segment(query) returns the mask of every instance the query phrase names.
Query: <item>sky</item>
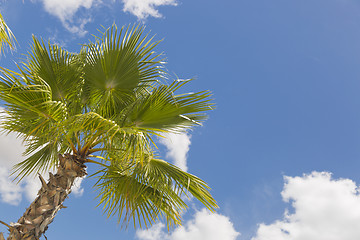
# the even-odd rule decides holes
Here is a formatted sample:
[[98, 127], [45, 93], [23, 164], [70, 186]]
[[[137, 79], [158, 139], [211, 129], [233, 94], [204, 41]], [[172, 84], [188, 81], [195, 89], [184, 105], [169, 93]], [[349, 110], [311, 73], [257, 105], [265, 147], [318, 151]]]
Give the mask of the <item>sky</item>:
[[[183, 214], [183, 225], [168, 232], [163, 222], [159, 222], [148, 229], [127, 228], [117, 224], [117, 218], [107, 219], [101, 208], [97, 208], [96, 192], [92, 187], [95, 179], [85, 178], [77, 182], [70, 197], [65, 202], [66, 209], [60, 211], [46, 233], [47, 239], [80, 239], [191, 240], [349, 240], [360, 239], [360, 98], [360, 2], [356, 0], [220, 0], [44, 0], [4, 1], [0, 1], [0, 11], [19, 42], [15, 52], [8, 51], [0, 59], [0, 66], [15, 70], [15, 62], [19, 62], [29, 49], [32, 34], [58, 44], [72, 52], [78, 52], [82, 44], [87, 43], [103, 26], [108, 27], [115, 23], [119, 26], [140, 22], [159, 40], [163, 38], [156, 51], [164, 53], [167, 61], [166, 69], [179, 78], [196, 78], [184, 90], [189, 91], [211, 90], [217, 108], [209, 113], [209, 119], [202, 125], [183, 135], [169, 135], [167, 139], [159, 140], [161, 155], [164, 159], [205, 180], [212, 188], [211, 192], [220, 208], [212, 214], [193, 198], [188, 200], [189, 209]], [[28, 178], [16, 185], [9, 176], [12, 165], [23, 159], [21, 141], [13, 135], [0, 136], [0, 221], [15, 223], [35, 197], [41, 182], [35, 178]], [[0, 226], [0, 231], [6, 231], [5, 226]], [[95, 171], [90, 166], [88, 172]]]

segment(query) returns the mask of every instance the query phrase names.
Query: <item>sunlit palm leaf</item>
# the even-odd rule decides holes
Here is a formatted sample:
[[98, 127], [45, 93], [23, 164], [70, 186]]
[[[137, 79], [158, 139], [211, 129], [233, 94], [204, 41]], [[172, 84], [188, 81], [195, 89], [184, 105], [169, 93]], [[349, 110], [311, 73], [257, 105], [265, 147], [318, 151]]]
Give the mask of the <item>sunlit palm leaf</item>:
[[[61, 101], [67, 104], [74, 104], [79, 102], [79, 95], [83, 86], [82, 72], [83, 64], [80, 58], [77, 54], [72, 54], [64, 50], [60, 47], [56, 45], [48, 43], [47, 47], [44, 42], [37, 39], [33, 36], [33, 45], [28, 57], [28, 62], [24, 64], [29, 80], [32, 84], [36, 84], [40, 81], [44, 81], [49, 87], [51, 89], [53, 101]], [[77, 109], [78, 114], [82, 109]], [[71, 111], [74, 110], [72, 105]]]
[[28, 156], [26, 160], [18, 164], [15, 168], [21, 178], [31, 173], [41, 172], [54, 166], [57, 160], [58, 146], [62, 139], [56, 139], [57, 134], [52, 134], [57, 123], [67, 117], [67, 109], [64, 103], [51, 100], [51, 90], [47, 84], [43, 81], [38, 81], [38, 85], [28, 85], [20, 81], [18, 77], [8, 71], [3, 70], [0, 83], [0, 99], [6, 101], [6, 111], [1, 118], [1, 127], [3, 131], [7, 133], [14, 132], [23, 138], [25, 142], [26, 151], [24, 154]]
[[141, 226], [140, 219], [144, 220], [145, 225], [154, 223], [159, 218], [165, 218], [169, 226], [182, 223], [180, 213], [187, 207], [186, 203], [182, 200], [181, 195], [189, 193], [199, 200], [212, 211], [217, 207], [216, 203], [209, 192], [209, 187], [200, 179], [195, 176], [185, 172], [174, 166], [162, 160], [152, 158], [148, 156], [146, 159], [130, 165], [115, 164], [114, 162], [108, 167], [98, 173], [102, 173], [96, 185], [100, 192], [98, 196], [103, 207], [108, 216], [117, 215], [119, 220], [123, 218], [125, 222], [135, 220], [135, 216], [143, 216], [136, 219]]
[[174, 91], [175, 91], [186, 83], [186, 81], [175, 81], [170, 85], [160, 85], [152, 90], [148, 95], [138, 99], [131, 107], [131, 111], [126, 114], [130, 123], [134, 123], [138, 128], [156, 131], [182, 131], [185, 129], [195, 125], [199, 125], [202, 120], [206, 119], [206, 114], [203, 112], [211, 109], [213, 105], [210, 98], [211, 94], [209, 91], [205, 91], [196, 93], [191, 93], [179, 95], [174, 95]]
[[[145, 167], [147, 174], [155, 176], [159, 175], [163, 178], [172, 180], [176, 192], [183, 193], [189, 192], [193, 196], [205, 205], [209, 210], [214, 211], [218, 207], [215, 200], [214, 200], [209, 191], [210, 189], [204, 181], [197, 177], [193, 175], [183, 171], [179, 168], [165, 161], [158, 159], [151, 159]], [[159, 180], [157, 178], [153, 178], [155, 182]]]
[[170, 186], [166, 191], [154, 188], [148, 185], [144, 182], [139, 181], [134, 174], [128, 175], [130, 174], [123, 173], [122, 169], [112, 166], [105, 170], [96, 186], [96, 187], [100, 189], [99, 197], [104, 209], [108, 216], [117, 215], [120, 222], [123, 217], [124, 223], [134, 219], [134, 223], [142, 224], [142, 220], [145, 225], [151, 224], [164, 215], [168, 217], [169, 224], [180, 224], [180, 214], [179, 210], [184, 207], [184, 203], [179, 197], [174, 194], [171, 194], [172, 190]]
[[31, 144], [27, 146], [27, 150], [24, 154], [29, 156], [25, 160], [15, 165], [13, 169], [19, 181], [26, 176], [33, 174], [47, 172], [48, 170], [56, 167], [58, 163], [58, 156], [59, 152], [64, 152], [70, 149], [66, 146], [62, 146], [58, 143], [52, 143], [50, 142], [41, 146], [37, 146], [40, 141], [36, 143], [36, 142], [32, 141]]
[[4, 45], [6, 45], [10, 47], [10, 49], [14, 49], [16, 40], [13, 34], [5, 22], [2, 15], [0, 13], [0, 53], [3, 53], [4, 51]]
[[30, 85], [24, 84], [17, 78], [9, 72], [2, 71], [2, 76], [0, 76], [0, 98], [6, 102], [7, 109], [7, 113], [4, 124], [6, 130], [13, 131], [30, 136], [37, 136], [43, 134], [43, 130], [52, 124], [65, 118], [67, 114], [66, 110], [67, 110], [66, 106], [60, 102], [51, 100], [51, 90], [47, 84], [42, 81], [37, 85]]
[[82, 135], [82, 145], [87, 147], [89, 150], [97, 145], [102, 146], [109, 152], [115, 151], [117, 149], [122, 149], [122, 157], [124, 161], [131, 161], [135, 160], [135, 156], [146, 153], [150, 148], [147, 134], [134, 128], [126, 127], [120, 127], [115, 121], [107, 119], [94, 112], [90, 112], [69, 117], [69, 118], [59, 123], [58, 127], [61, 129], [66, 129], [69, 139], [76, 133]]
[[116, 25], [106, 30], [101, 38], [98, 38], [96, 42], [85, 45], [87, 56], [87, 63], [84, 70], [84, 76], [87, 92], [90, 97], [92, 107], [103, 116], [110, 116], [126, 106], [129, 102], [133, 101], [135, 88], [149, 81], [153, 81], [157, 78], [161, 76], [161, 70], [159, 67], [161, 63], [159, 54], [156, 54], [152, 51], [159, 42], [152, 42], [152, 38], [148, 39], [148, 35], [143, 36], [144, 28], [138, 25], [129, 26], [118, 31]]

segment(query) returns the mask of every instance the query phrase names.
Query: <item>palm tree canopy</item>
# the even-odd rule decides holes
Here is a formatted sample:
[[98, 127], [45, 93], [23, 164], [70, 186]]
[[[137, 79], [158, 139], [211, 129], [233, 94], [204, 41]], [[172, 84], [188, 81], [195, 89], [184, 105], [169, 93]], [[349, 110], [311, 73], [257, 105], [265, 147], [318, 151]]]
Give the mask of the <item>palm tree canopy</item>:
[[5, 22], [0, 12], [0, 53], [3, 53], [6, 45], [12, 49], [16, 48], [15, 47], [15, 38], [12, 32]]
[[206, 117], [205, 111], [210, 110], [212, 105], [209, 91], [181, 94], [176, 93], [187, 81], [176, 80], [167, 85], [165, 80], [169, 77], [164, 69], [162, 56], [154, 51], [159, 42], [144, 33], [144, 26], [134, 25], [118, 29], [114, 24], [93, 41], [83, 45], [79, 53], [70, 53], [57, 45], [46, 43], [33, 36], [33, 45], [25, 62], [18, 66], [18, 72], [1, 68], [0, 85], [0, 98], [6, 102], [6, 108], [1, 127], [5, 133], [15, 132], [24, 140], [27, 158], [15, 166], [15, 172], [20, 180], [26, 175], [50, 170], [58, 165], [58, 153], [71, 153], [78, 156], [84, 163], [89, 162], [98, 164], [99, 170], [91, 176], [98, 180], [95, 186], [99, 191], [98, 199], [108, 216], [117, 215], [119, 220], [133, 221], [142, 227], [153, 223], [159, 218], [165, 218], [169, 226], [181, 223], [180, 212], [187, 207], [181, 195], [191, 194], [212, 211], [218, 206], [210, 194], [208, 185], [200, 179], [159, 158], [153, 137], [162, 137], [164, 133], [173, 132], [179, 133], [201, 123]]

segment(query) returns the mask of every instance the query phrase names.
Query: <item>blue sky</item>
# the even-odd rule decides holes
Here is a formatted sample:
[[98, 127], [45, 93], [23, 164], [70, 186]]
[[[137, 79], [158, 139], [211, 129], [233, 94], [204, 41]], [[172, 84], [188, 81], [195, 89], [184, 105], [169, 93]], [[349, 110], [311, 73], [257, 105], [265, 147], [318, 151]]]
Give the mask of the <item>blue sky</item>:
[[[120, 26], [140, 21], [159, 39], [164, 39], [157, 49], [167, 57], [167, 70], [181, 78], [197, 78], [187, 87], [187, 91], [209, 90], [213, 92], [217, 109], [209, 113], [209, 118], [204, 125], [185, 135], [170, 136], [171, 141], [160, 143], [163, 157], [207, 181], [220, 207], [216, 214], [210, 214], [195, 200], [189, 201], [189, 210], [184, 215], [184, 227], [177, 228], [168, 233], [160, 222], [148, 230], [121, 229], [115, 219], [107, 219], [95, 200], [96, 192], [92, 189], [93, 179], [84, 179], [65, 203], [68, 208], [61, 211], [50, 226], [46, 234], [49, 239], [55, 240], [67, 237], [74, 239], [200, 240], [324, 240], [338, 239], [347, 240], [360, 239], [360, 197], [358, 193], [360, 154], [360, 2], [353, 0], [240, 0], [207, 1], [171, 0], [33, 0], [29, 1], [1, 1], [0, 10], [18, 40], [17, 50], [0, 57], [0, 65], [15, 70], [14, 62], [20, 62], [23, 54], [28, 51], [32, 34], [63, 46], [70, 51], [79, 51], [81, 44], [88, 42], [101, 26], [109, 27], [113, 22]], [[21, 160], [21, 144], [13, 136], [1, 136], [0, 141], [0, 220], [7, 222], [15, 221], [23, 214], [39, 184], [37, 180], [29, 179], [17, 186], [9, 182], [8, 173], [11, 165]], [[0, 231], [7, 231], [1, 225]]]

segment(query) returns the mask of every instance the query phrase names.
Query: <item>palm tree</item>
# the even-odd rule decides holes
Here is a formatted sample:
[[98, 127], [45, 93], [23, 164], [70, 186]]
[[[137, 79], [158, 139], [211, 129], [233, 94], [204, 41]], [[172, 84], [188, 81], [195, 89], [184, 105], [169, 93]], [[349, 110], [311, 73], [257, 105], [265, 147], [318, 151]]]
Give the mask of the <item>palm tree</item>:
[[17, 133], [24, 142], [26, 159], [15, 166], [14, 170], [19, 180], [26, 176], [56, 169], [56, 174], [51, 173], [47, 183], [39, 173], [42, 186], [37, 197], [19, 220], [13, 225], [6, 224], [10, 232], [8, 240], [29, 239], [36, 240], [45, 232], [57, 213], [63, 206], [63, 202], [70, 192], [75, 179], [87, 176], [86, 169], [87, 164], [96, 164], [98, 170], [91, 177], [97, 178], [98, 199], [108, 217], [116, 215], [119, 221], [127, 224], [132, 221], [141, 227], [147, 227], [162, 218], [171, 227], [181, 223], [181, 213], [187, 206], [182, 197], [192, 195], [213, 212], [218, 205], [210, 194], [208, 185], [200, 179], [159, 158], [154, 137], [161, 137], [169, 132], [179, 133], [201, 123], [206, 117], [205, 111], [210, 110], [212, 105], [209, 91], [193, 93], [174, 94], [189, 81], [176, 80], [169, 84], [165, 84], [169, 76], [163, 68], [162, 55], [153, 52], [158, 43], [144, 33], [144, 26], [135, 25], [121, 28], [119, 31], [115, 25], [105, 31], [92, 42], [83, 46], [79, 53], [71, 53], [54, 44], [47, 44], [34, 37], [31, 50], [23, 64], [18, 66], [19, 73], [1, 68], [0, 87], [0, 98], [7, 103], [2, 123], [2, 127], [5, 133]]
[[0, 53], [3, 53], [4, 51], [4, 46], [6, 45], [10, 47], [10, 49], [14, 49], [15, 47], [15, 38], [10, 29], [5, 22], [0, 12]]

